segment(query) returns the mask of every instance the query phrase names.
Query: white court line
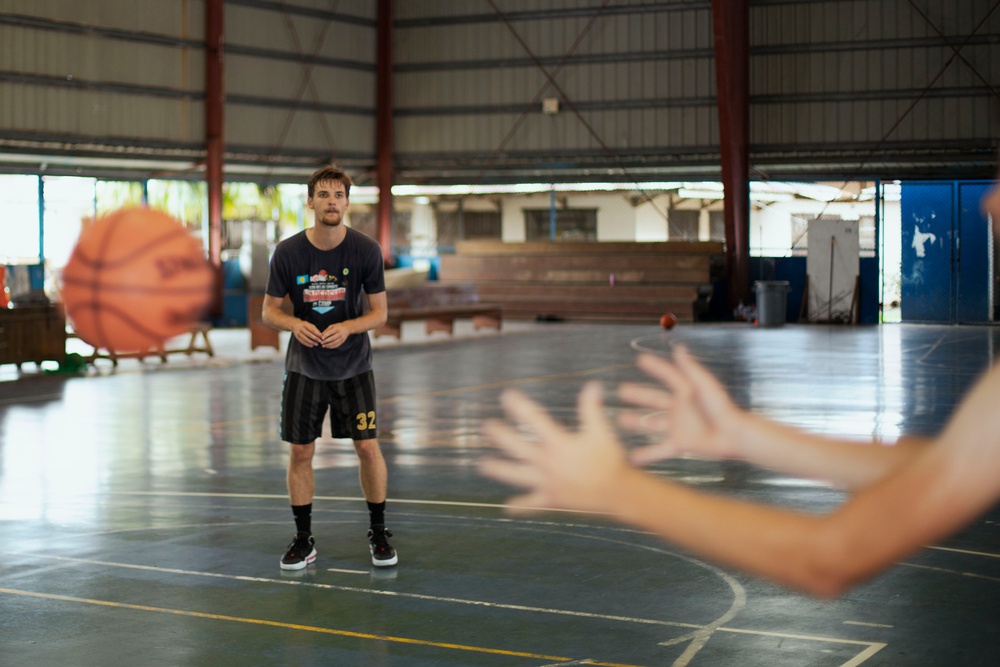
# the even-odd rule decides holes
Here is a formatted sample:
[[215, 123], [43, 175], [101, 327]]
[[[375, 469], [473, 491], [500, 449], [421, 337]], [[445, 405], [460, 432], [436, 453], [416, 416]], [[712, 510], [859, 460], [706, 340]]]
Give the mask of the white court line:
[[[100, 495], [149, 496], [229, 498], [270, 499], [283, 501], [287, 500], [287, 494], [254, 494], [232, 493], [151, 491], [133, 491], [131, 492], [109, 492]], [[405, 504], [439, 506], [471, 507], [495, 509], [509, 509], [509, 505], [502, 503], [479, 503], [471, 502], [392, 498], [393, 503]], [[931, 545], [927, 549], [942, 551], [961, 554], [994, 558], [1000, 558], [1000, 554], [994, 553], [967, 550]], [[603, 514], [588, 511], [538, 507], [530, 509], [537, 511], [601, 516]], [[317, 500], [358, 502], [363, 501], [363, 497], [329, 496], [314, 496]], [[899, 563], [903, 565], [911, 565], [907, 563]], [[971, 573], [966, 576], [976, 576]]]
[[[35, 554], [33, 557], [87, 565], [126, 569], [257, 583], [288, 585], [363, 594], [402, 598], [537, 613], [650, 625], [690, 628], [696, 629], [703, 627], [695, 624], [585, 612], [499, 603], [477, 600], [448, 597], [328, 584], [298, 580], [282, 579], [197, 571], [146, 565], [115, 562], [42, 554]], [[13, 552], [0, 552], [11, 556], [20, 555]]]
[[[826, 643], [866, 646], [864, 651], [840, 667], [855, 667], [887, 645], [883, 643], [822, 636], [721, 627], [703, 626], [695, 624], [631, 617], [487, 602], [483, 601], [335, 585], [295, 580], [195, 571], [172, 568], [39, 554], [33, 554], [33, 558], [42, 558], [71, 563], [117, 568], [257, 583], [298, 586], [355, 593], [470, 605], [491, 608], [650, 625], [655, 625], [740, 634], [784, 638]], [[24, 554], [11, 552], [0, 552], [13, 556]]]
[[891, 629], [895, 627], [892, 625], [882, 624], [866, 622], [855, 621], [851, 621], [843, 621], [843, 624], [848, 625], [853, 625], [869, 627]]
[[935, 546], [931, 546], [927, 548], [930, 549], [967, 555], [981, 556], [991, 558], [1000, 558], [1000, 554], [994, 553], [967, 550], [954, 548]]
[[369, 571], [365, 571], [345, 569], [333, 568], [327, 568], [327, 571], [332, 572], [351, 574], [366, 575], [371, 573]]
[[718, 632], [724, 632], [740, 634], [749, 634], [757, 636], [805, 640], [821, 642], [829, 642], [865, 646], [877, 646], [883, 649], [887, 644], [865, 640], [855, 640], [812, 635], [803, 635], [790, 633], [771, 631], [756, 630], [732, 628], [719, 628]]
[[[190, 497], [232, 498], [265, 499], [287, 501], [287, 494], [214, 493], [208, 492], [137, 491], [136, 491], [130, 492], [108, 492], [100, 495], [147, 496]], [[483, 503], [452, 501], [426, 500], [391, 498], [392, 504], [406, 504], [429, 505], [502, 509], [509, 508], [509, 505], [500, 503]], [[529, 508], [536, 511], [581, 514], [600, 516], [601, 513], [578, 510], [540, 507]], [[314, 500], [359, 502], [365, 500], [360, 497], [328, 496], [316, 495]]]
[[[732, 619], [746, 603], [746, 597], [741, 585], [722, 571], [701, 561], [671, 552], [664, 552], [707, 568], [723, 578], [733, 591], [735, 598], [732, 606], [724, 615], [715, 621], [705, 625], [579, 612], [442, 597], [355, 588], [317, 583], [224, 575], [191, 571], [192, 575], [203, 576], [231, 577], [240, 580], [301, 585], [353, 592], [387, 595], [513, 610], [627, 622], [689, 628], [695, 631], [684, 636], [693, 642], [674, 665], [680, 667], [689, 663], [715, 631], [793, 638], [805, 640], [868, 646], [863, 652], [840, 667], [856, 667], [887, 645], [874, 642], [761, 631], [753, 631], [722, 627], [722, 623]], [[150, 491], [112, 492], [106, 495], [229, 498], [288, 500], [286, 494], [262, 494]], [[393, 498], [393, 503], [405, 504], [506, 509], [508, 505], [500, 503], [472, 503], [468, 502]], [[358, 502], [362, 498], [338, 496], [315, 496], [320, 500]], [[534, 508], [538, 510], [593, 515], [597, 513], [545, 508]], [[95, 562], [112, 566], [157, 570], [162, 568]], [[637, 545], [593, 536], [579, 536], [634, 547]], [[184, 573], [187, 571], [162, 569], [168, 572]], [[661, 551], [650, 547], [642, 547], [654, 551]], [[679, 643], [676, 639], [665, 644]]]
[[964, 577], [974, 578], [997, 582], [1000, 582], [1000, 577], [995, 577], [969, 572], [965, 572], [947, 568], [923, 565], [912, 563], [900, 563], [901, 566], [908, 567], [942, 573], [956, 575]]
[[870, 643], [869, 647], [860, 653], [851, 660], [844, 663], [839, 667], [856, 667], [867, 661], [867, 660], [888, 645], [884, 643], [876, 643]]
[[852, 658], [838, 667], [857, 667], [888, 645], [887, 643], [875, 642], [860, 640], [852, 640], [840, 638], [830, 638], [821, 636], [795, 635], [787, 633], [726, 628], [718, 628], [718, 632], [725, 632], [781, 638], [796, 639], [800, 640], [846, 644], [864, 646], [868, 647]]

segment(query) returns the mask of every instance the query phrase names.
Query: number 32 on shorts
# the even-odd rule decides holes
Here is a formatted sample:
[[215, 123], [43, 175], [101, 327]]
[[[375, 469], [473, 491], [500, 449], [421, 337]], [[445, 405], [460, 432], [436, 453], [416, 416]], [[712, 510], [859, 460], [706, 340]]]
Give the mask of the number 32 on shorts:
[[357, 423], [357, 429], [361, 431], [368, 430], [373, 430], [376, 428], [375, 411], [370, 411], [366, 413], [362, 412], [356, 415]]

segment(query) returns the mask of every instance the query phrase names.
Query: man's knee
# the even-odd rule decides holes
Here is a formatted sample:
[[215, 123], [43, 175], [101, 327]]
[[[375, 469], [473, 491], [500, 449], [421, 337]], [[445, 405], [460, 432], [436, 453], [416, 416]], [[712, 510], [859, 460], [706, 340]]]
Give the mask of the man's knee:
[[315, 447], [314, 442], [306, 445], [290, 444], [289, 463], [293, 466], [299, 466], [310, 465], [313, 458]]
[[355, 450], [360, 458], [366, 460], [377, 460], [381, 458], [381, 452], [377, 439], [369, 439], [367, 440], [358, 440], [354, 441]]

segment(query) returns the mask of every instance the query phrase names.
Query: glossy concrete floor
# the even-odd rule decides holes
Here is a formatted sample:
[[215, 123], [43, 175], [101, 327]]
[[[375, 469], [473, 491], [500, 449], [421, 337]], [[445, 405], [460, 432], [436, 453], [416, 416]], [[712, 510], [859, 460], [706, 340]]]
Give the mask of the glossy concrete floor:
[[[323, 439], [318, 450], [314, 531], [320, 556], [316, 565], [300, 573], [281, 572], [277, 561], [293, 531], [284, 485], [285, 449], [276, 437], [282, 354], [272, 349], [249, 351], [246, 330], [215, 330], [216, 357], [128, 363], [80, 378], [5, 368], [0, 381], [0, 665], [184, 665], [535, 666], [560, 664], [725, 666], [996, 665], [1000, 636], [1000, 511], [996, 508], [946, 543], [933, 545], [836, 601], [817, 601], [721, 568], [643, 534], [583, 514], [560, 512], [513, 520], [501, 507], [510, 490], [478, 476], [473, 465], [486, 448], [479, 433], [484, 419], [498, 415], [497, 396], [503, 387], [519, 386], [571, 421], [577, 388], [586, 377], [613, 383], [640, 375], [633, 366], [636, 348], [663, 351], [682, 339], [724, 379], [738, 401], [756, 411], [821, 432], [863, 437], [935, 432], [977, 375], [993, 361], [1000, 328], [899, 325], [852, 327], [801, 325], [759, 330], [744, 324], [681, 325], [668, 334], [652, 325], [530, 324], [484, 334], [377, 342], [376, 365], [381, 438], [390, 470], [389, 524], [400, 555], [400, 566], [382, 571], [369, 565], [355, 457], [349, 441]], [[655, 473], [710, 490], [820, 513], [844, 500], [837, 490], [738, 464], [679, 459], [655, 466]]]

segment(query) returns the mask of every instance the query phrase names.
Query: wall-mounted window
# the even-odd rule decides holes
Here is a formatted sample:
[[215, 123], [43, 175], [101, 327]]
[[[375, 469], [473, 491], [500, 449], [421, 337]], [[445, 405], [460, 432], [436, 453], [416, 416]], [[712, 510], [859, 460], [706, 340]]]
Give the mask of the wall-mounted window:
[[438, 210], [436, 215], [438, 246], [453, 246], [460, 240], [480, 240], [489, 239], [498, 240], [502, 238], [502, 222], [501, 213], [494, 211], [480, 211], [456, 210], [450, 211]]
[[567, 242], [576, 241], [597, 241], [597, 208], [593, 209], [555, 209], [555, 225], [553, 230], [551, 215], [552, 209], [524, 209], [526, 236], [527, 241], [545, 241], [550, 240]]
[[681, 240], [697, 240], [699, 237], [699, 227], [700, 211], [692, 209], [671, 209], [668, 213], [668, 218], [669, 238]]

